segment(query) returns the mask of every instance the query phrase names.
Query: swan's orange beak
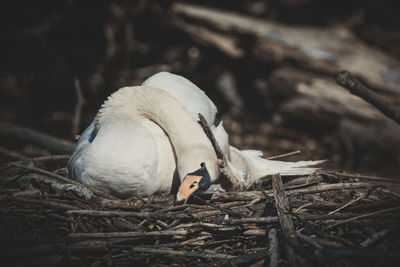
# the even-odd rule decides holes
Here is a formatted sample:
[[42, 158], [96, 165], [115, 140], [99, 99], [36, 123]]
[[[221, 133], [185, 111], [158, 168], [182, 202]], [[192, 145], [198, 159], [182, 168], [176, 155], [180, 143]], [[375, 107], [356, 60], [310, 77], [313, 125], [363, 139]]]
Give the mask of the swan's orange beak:
[[184, 179], [180, 186], [178, 190], [177, 197], [177, 203], [184, 201], [185, 204], [187, 201], [194, 192], [199, 189], [199, 185], [200, 181], [203, 177], [198, 175], [188, 174]]

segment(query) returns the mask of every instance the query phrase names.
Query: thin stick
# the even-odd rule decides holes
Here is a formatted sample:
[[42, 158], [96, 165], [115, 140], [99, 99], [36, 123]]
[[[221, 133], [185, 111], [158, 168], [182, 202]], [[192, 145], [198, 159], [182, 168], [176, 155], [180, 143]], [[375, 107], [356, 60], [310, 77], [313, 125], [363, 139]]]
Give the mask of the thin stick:
[[200, 121], [199, 119], [199, 123], [202, 127], [207, 136], [210, 140], [213, 146], [220, 163], [220, 170], [222, 174], [226, 177], [231, 184], [232, 185], [231, 190], [234, 191], [239, 191], [244, 189], [244, 184], [242, 184], [238, 178], [234, 175], [228, 164], [227, 158], [226, 157], [222, 151], [210, 127], [202, 114], [198, 114]]
[[10, 158], [18, 160], [22, 160], [27, 158], [26, 156], [22, 154], [5, 148], [1, 147], [0, 148], [0, 154], [4, 155]]
[[122, 232], [100, 233], [70, 233], [68, 236], [73, 239], [88, 238], [120, 238], [141, 237], [152, 237], [169, 236], [180, 235], [184, 236], [188, 234], [190, 232], [189, 231], [181, 229], [182, 230], [165, 230], [161, 231], [141, 232]]
[[335, 227], [339, 225], [363, 218], [368, 217], [375, 215], [392, 211], [399, 210], [400, 208], [400, 207], [393, 207], [395, 208], [390, 208], [383, 210], [381, 210], [366, 214], [364, 214], [351, 218], [347, 219], [332, 225], [324, 228], [323, 231], [324, 231], [331, 228]]
[[[334, 190], [358, 189], [359, 188], [371, 188], [377, 186], [369, 183], [338, 183], [336, 184], [320, 184], [312, 187], [301, 189], [290, 190], [286, 191], [286, 195], [291, 197], [296, 196], [307, 194], [312, 194], [317, 193]], [[268, 190], [263, 193], [259, 191], [228, 192], [218, 193], [213, 194], [212, 199], [214, 201], [222, 201], [227, 200], [231, 201], [236, 200], [252, 200], [258, 198], [261, 200], [274, 196], [272, 190]]]
[[305, 208], [305, 207], [313, 205], [315, 203], [309, 202], [311, 203], [307, 203], [297, 208], [294, 212], [294, 213], [298, 213], [301, 209]]
[[132, 252], [143, 253], [159, 255], [164, 255], [174, 257], [188, 257], [195, 258], [216, 259], [223, 259], [228, 260], [233, 259], [236, 257], [231, 255], [225, 254], [215, 254], [213, 253], [195, 252], [180, 251], [174, 250], [160, 249], [156, 249], [145, 247], [136, 247], [138, 246], [130, 248]]
[[24, 141], [30, 142], [50, 150], [56, 153], [71, 153], [73, 149], [73, 145], [72, 143], [49, 135], [35, 130], [20, 126], [4, 122], [0, 122], [0, 134], [12, 137], [19, 140]]
[[328, 213], [329, 214], [333, 214], [347, 207], [364, 198], [368, 195], [366, 194], [364, 194], [355, 199], [340, 207]]
[[195, 198], [203, 203], [221, 211], [222, 212], [227, 213], [233, 216], [242, 217], [246, 217], [246, 215], [238, 212], [233, 211], [229, 209], [220, 207], [217, 205], [205, 201], [199, 197], [195, 195], [194, 198]]
[[297, 231], [296, 234], [297, 237], [302, 240], [306, 242], [311, 245], [318, 250], [321, 251], [323, 250], [323, 246], [318, 243], [311, 238], [311, 237], [304, 235]]
[[66, 214], [71, 215], [89, 216], [94, 217], [128, 217], [145, 218], [149, 217], [150, 213], [148, 212], [136, 212], [116, 211], [108, 211], [88, 210], [70, 210], [66, 212]]
[[[334, 220], [351, 219], [358, 215], [354, 213], [336, 213], [334, 214], [296, 214], [294, 218], [292, 218], [296, 220], [313, 221]], [[279, 221], [277, 217], [272, 216], [268, 217], [256, 217], [242, 218], [238, 219], [230, 218], [227, 222], [231, 225], [241, 224], [258, 223], [262, 224], [271, 223], [275, 223]], [[363, 217], [379, 217], [379, 213], [371, 213], [360, 215]], [[381, 212], [387, 212], [386, 211]]]
[[338, 84], [344, 87], [348, 90], [353, 94], [358, 96], [374, 106], [376, 108], [388, 117], [400, 124], [400, 109], [392, 106], [386, 101], [373, 92], [369, 89], [357, 79], [351, 75], [349, 71], [344, 70], [337, 75], [336, 80]]
[[71, 210], [67, 211], [67, 214], [72, 215], [77, 215], [95, 217], [134, 217], [143, 219], [148, 218], [153, 218], [157, 219], [162, 218], [168, 218], [172, 219], [175, 218], [186, 219], [190, 217], [183, 213], [181, 214], [158, 213], [152, 212], [140, 212], [118, 211], [110, 211], [88, 210], [79, 210], [73, 209], [75, 210]]
[[80, 124], [81, 120], [82, 108], [85, 104], [86, 102], [83, 96], [80, 80], [76, 77], [75, 76], [74, 81], [75, 89], [77, 98], [76, 99], [76, 103], [74, 111], [74, 114], [72, 122], [72, 134], [73, 136], [79, 133], [80, 131]]
[[368, 238], [362, 242], [361, 241], [360, 246], [365, 248], [369, 247], [373, 245], [383, 238], [389, 233], [391, 232], [391, 229], [385, 229], [383, 230], [378, 232], [373, 234], [373, 235]]
[[341, 172], [323, 171], [322, 174], [333, 175], [338, 176], [355, 179], [366, 180], [372, 180], [379, 181], [396, 183], [400, 183], [400, 182], [398, 179], [394, 179], [382, 177], [370, 176], [363, 175], [357, 174], [352, 174]]
[[301, 153], [301, 151], [299, 150], [295, 150], [297, 151], [294, 151], [283, 154], [275, 156], [272, 156], [265, 159], [268, 159], [269, 160], [281, 158], [297, 154]]

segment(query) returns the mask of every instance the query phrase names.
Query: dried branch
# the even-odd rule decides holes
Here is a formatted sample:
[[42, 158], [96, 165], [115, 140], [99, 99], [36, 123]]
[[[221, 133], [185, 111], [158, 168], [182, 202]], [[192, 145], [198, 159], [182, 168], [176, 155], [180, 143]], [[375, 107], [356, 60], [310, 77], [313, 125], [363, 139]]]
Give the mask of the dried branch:
[[[275, 206], [277, 210], [281, 227], [284, 234], [289, 239], [295, 242], [297, 241], [294, 227], [290, 212], [289, 202], [285, 194], [282, 180], [279, 174], [274, 174], [276, 175], [272, 175], [272, 182], [273, 190], [275, 201]], [[288, 261], [290, 266], [296, 266], [296, 256], [293, 250], [288, 245], [286, 248], [286, 253], [288, 257]]]
[[278, 238], [277, 231], [275, 228], [271, 228], [268, 232], [269, 247], [267, 257], [268, 255], [269, 260], [267, 263], [267, 258], [265, 259], [264, 266], [277, 267], [279, 266], [279, 243]]
[[232, 186], [230, 189], [233, 191], [240, 191], [244, 189], [244, 184], [242, 184], [238, 178], [234, 175], [231, 169], [228, 164], [228, 161], [226, 157], [222, 151], [210, 127], [202, 114], [198, 114], [200, 121], [199, 119], [199, 123], [202, 127], [207, 136], [210, 140], [213, 146], [220, 164], [220, 170], [222, 174], [226, 177]]
[[71, 153], [73, 149], [73, 144], [69, 142], [49, 135], [44, 133], [39, 132], [39, 131], [16, 125], [11, 124], [6, 122], [0, 122], [0, 134], [12, 137], [19, 140], [24, 141], [30, 142], [48, 149], [53, 152], [58, 153]]
[[7, 156], [9, 158], [13, 159], [22, 160], [27, 158], [26, 156], [20, 153], [13, 151], [10, 150], [2, 147], [0, 147], [0, 154]]
[[112, 199], [116, 198], [104, 192], [98, 190], [94, 188], [87, 186], [84, 185], [73, 180], [71, 180], [62, 176], [39, 168], [26, 166], [16, 163], [10, 163], [10, 165], [20, 168], [21, 168], [37, 173], [48, 176], [49, 177], [54, 178], [65, 183], [76, 185], [76, 186], [84, 188], [97, 194], [100, 196]]
[[235, 256], [224, 254], [215, 254], [200, 252], [194, 252], [180, 251], [172, 250], [160, 249], [156, 249], [145, 247], [134, 247], [130, 249], [132, 252], [145, 253], [159, 255], [165, 255], [173, 257], [178, 257], [176, 256], [185, 257], [195, 258], [216, 259], [221, 259], [228, 260], [233, 259], [236, 257]]
[[337, 176], [347, 178], [364, 180], [377, 181], [387, 182], [396, 183], [400, 183], [400, 181], [397, 179], [386, 178], [384, 177], [371, 176], [356, 174], [351, 174], [343, 172], [329, 171], [319, 171], [319, 173], [333, 177]]
[[75, 76], [74, 81], [76, 96], [76, 101], [72, 123], [72, 136], [74, 136], [80, 132], [80, 125], [81, 119], [82, 109], [86, 102], [85, 98], [83, 96], [80, 80], [76, 77]]
[[375, 244], [383, 238], [393, 230], [391, 229], [384, 229], [384, 230], [377, 232], [372, 235], [362, 242], [360, 244], [361, 247], [367, 248], [374, 245]]
[[[369, 183], [337, 183], [335, 184], [321, 184], [307, 188], [291, 190], [286, 191], [286, 195], [292, 197], [301, 195], [319, 193], [328, 191], [339, 190], [353, 189], [366, 188], [371, 188], [377, 186]], [[257, 199], [263, 200], [267, 198], [273, 197], [273, 190], [268, 190], [263, 192], [257, 191], [232, 192], [226, 192], [213, 194], [212, 200], [217, 201], [236, 201], [240, 200], [247, 201]]]
[[182, 235], [186, 235], [191, 232], [187, 230], [166, 230], [162, 231], [140, 232], [122, 232], [100, 233], [70, 233], [68, 236], [73, 239], [92, 238], [121, 238], [142, 237], [156, 237], [167, 236]]
[[344, 87], [348, 90], [353, 94], [358, 96], [363, 99], [367, 102], [371, 104], [388, 117], [400, 124], [400, 108], [394, 107], [392, 106], [386, 101], [377, 95], [369, 89], [357, 79], [351, 75], [349, 71], [344, 70], [336, 76], [337, 83]]
[[368, 194], [364, 194], [355, 199], [336, 209], [328, 213], [329, 214], [333, 214], [344, 209], [345, 208], [353, 204], [366, 197], [367, 195]]
[[365, 214], [364, 214], [350, 218], [332, 225], [324, 228], [323, 230], [327, 230], [331, 228], [335, 227], [344, 223], [346, 223], [350, 222], [364, 218], [369, 217], [380, 214], [388, 212], [397, 211], [395, 210], [400, 210], [400, 207], [393, 207], [395, 208], [384, 209], [386, 210], [381, 210]]

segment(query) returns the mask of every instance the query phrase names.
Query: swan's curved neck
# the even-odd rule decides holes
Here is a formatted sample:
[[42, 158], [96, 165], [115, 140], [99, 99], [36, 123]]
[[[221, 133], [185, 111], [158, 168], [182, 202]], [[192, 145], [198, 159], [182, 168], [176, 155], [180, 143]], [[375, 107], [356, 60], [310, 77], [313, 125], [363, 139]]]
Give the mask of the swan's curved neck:
[[178, 172], [181, 180], [189, 173], [199, 168], [201, 162], [205, 162], [208, 170], [213, 181], [218, 177], [218, 170], [217, 159], [213, 147], [200, 126], [186, 111], [180, 102], [170, 94], [160, 89], [146, 86], [136, 86], [134, 87], [125, 87], [112, 94], [102, 106], [95, 118], [95, 126], [98, 130], [101, 124], [108, 119], [129, 118], [139, 122], [146, 120], [151, 120], [160, 126], [168, 135], [177, 155], [178, 164]]

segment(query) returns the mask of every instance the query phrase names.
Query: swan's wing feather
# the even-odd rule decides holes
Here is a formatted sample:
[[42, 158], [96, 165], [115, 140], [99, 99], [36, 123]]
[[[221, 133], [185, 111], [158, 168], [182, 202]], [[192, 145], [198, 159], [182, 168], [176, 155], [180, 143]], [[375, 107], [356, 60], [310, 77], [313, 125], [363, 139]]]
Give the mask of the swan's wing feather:
[[66, 175], [66, 177], [76, 180], [81, 174], [83, 171], [82, 160], [81, 160], [83, 155], [90, 145], [94, 139], [95, 138], [94, 133], [94, 120], [84, 131], [81, 135], [73, 150], [72, 155], [69, 160], [67, 164]]
[[309, 175], [319, 169], [318, 167], [312, 167], [326, 161], [327, 160], [308, 161], [288, 162], [273, 160], [269, 160], [262, 158], [262, 152], [254, 150], [241, 150], [240, 153], [247, 163], [247, 165], [251, 174], [246, 182], [247, 186], [251, 186], [254, 182], [263, 177], [279, 173], [280, 175], [285, 176]]

